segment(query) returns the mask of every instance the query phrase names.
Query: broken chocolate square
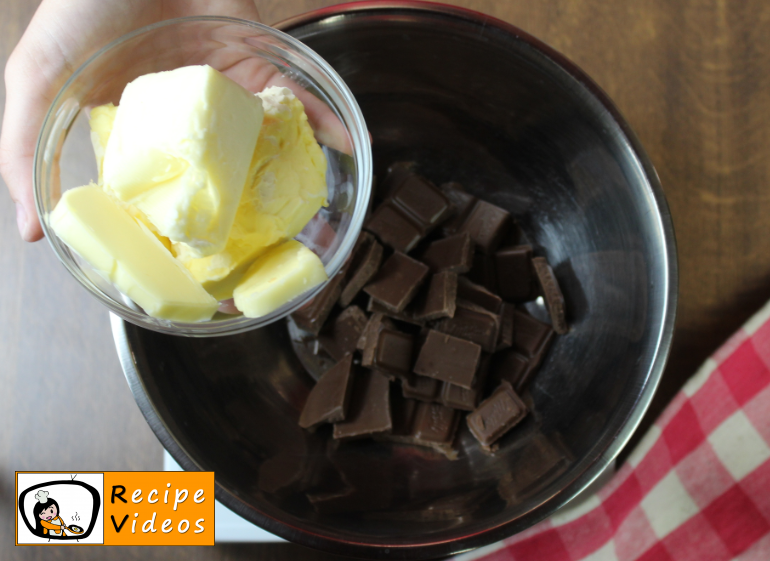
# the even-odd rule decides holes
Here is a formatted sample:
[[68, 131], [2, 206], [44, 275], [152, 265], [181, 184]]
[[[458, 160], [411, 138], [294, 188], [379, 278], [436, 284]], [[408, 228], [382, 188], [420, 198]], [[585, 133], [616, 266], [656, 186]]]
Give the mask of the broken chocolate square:
[[484, 201], [478, 200], [469, 216], [460, 227], [458, 232], [468, 232], [480, 251], [488, 255], [493, 253], [497, 248], [513, 222], [510, 215], [506, 210]]
[[366, 314], [357, 306], [350, 306], [341, 312], [333, 322], [329, 329], [322, 333], [318, 338], [319, 343], [326, 353], [335, 360], [339, 361], [347, 354], [353, 353], [356, 349], [357, 344], [368, 322]]
[[421, 261], [428, 265], [433, 273], [439, 273], [443, 271], [453, 272], [459, 274], [470, 272], [473, 264], [474, 244], [468, 233], [462, 233], [432, 242], [421, 256]]
[[507, 382], [502, 382], [489, 398], [483, 401], [476, 410], [468, 415], [466, 419], [470, 430], [483, 447], [487, 449], [525, 417], [528, 411], [524, 403]]
[[365, 292], [385, 307], [396, 312], [401, 312], [413, 298], [420, 286], [427, 276], [429, 271], [427, 266], [399, 252], [396, 252], [384, 262], [380, 270], [369, 284], [364, 288]]
[[458, 282], [457, 298], [475, 304], [495, 314], [500, 314], [503, 302], [501, 298], [483, 286], [475, 283], [465, 277], [459, 277]]
[[334, 425], [333, 439], [349, 439], [365, 437], [390, 431], [392, 427], [389, 396], [390, 384], [387, 378], [374, 371], [368, 370], [363, 370], [356, 375], [353, 385], [353, 391], [345, 420]]
[[344, 420], [348, 406], [352, 385], [353, 356], [348, 354], [333, 367], [322, 375], [309, 394], [299, 420], [299, 425], [303, 428], [311, 428], [323, 423], [336, 423]]
[[299, 328], [310, 332], [316, 335], [320, 332], [325, 322], [332, 310], [341, 292], [341, 284], [343, 280], [343, 274], [339, 274], [334, 276], [323, 289], [307, 304], [292, 314], [293, 319]]
[[441, 386], [441, 382], [433, 378], [414, 374], [402, 380], [402, 392], [404, 397], [424, 401], [431, 402], [436, 401], [439, 397]]
[[456, 274], [451, 272], [443, 272], [432, 276], [427, 290], [418, 301], [413, 313], [414, 320], [423, 321], [429, 321], [444, 318], [450, 318], [454, 316], [456, 305], [458, 282], [458, 278]]
[[439, 331], [480, 345], [485, 352], [494, 352], [496, 348], [500, 326], [500, 316], [472, 303], [459, 300], [453, 317], [440, 320], [433, 328]]
[[366, 232], [362, 232], [346, 275], [344, 288], [342, 290], [339, 298], [339, 302], [342, 307], [348, 306], [353, 300], [362, 288], [367, 284], [376, 273], [379, 268], [383, 254], [383, 247], [376, 241], [372, 235]]
[[532, 261], [550, 316], [554, 331], [559, 334], [564, 334], [568, 332], [568, 327], [565, 315], [565, 303], [563, 295], [552, 269], [544, 257], [536, 257]]
[[417, 374], [433, 378], [454, 384], [468, 389], [472, 389], [481, 354], [481, 347], [475, 343], [436, 331], [431, 329], [427, 335], [425, 342], [420, 350], [417, 361], [413, 370]]

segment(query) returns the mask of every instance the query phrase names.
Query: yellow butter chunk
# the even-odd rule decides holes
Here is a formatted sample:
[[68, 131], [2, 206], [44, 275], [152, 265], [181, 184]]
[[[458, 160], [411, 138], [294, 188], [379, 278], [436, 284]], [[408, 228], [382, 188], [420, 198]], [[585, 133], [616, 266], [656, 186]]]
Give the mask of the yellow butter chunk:
[[263, 117], [262, 103], [259, 98], [209, 66], [189, 66], [170, 71], [141, 76], [126, 86], [117, 109], [104, 153], [103, 180], [105, 188], [119, 199], [134, 206], [145, 215], [161, 234], [174, 242], [186, 244], [186, 251], [192, 256], [201, 257], [221, 252], [225, 247], [249, 173]]
[[182, 243], [175, 246], [176, 253], [197, 280], [219, 300], [231, 298], [233, 289], [251, 262], [269, 247], [296, 236], [325, 203], [328, 195], [326, 179], [327, 162], [322, 150], [315, 139], [302, 104], [288, 88], [271, 87], [256, 95], [262, 100], [264, 119], [249, 170], [249, 180], [241, 198], [230, 235], [223, 252], [197, 260]]
[[315, 254], [298, 241], [291, 240], [269, 250], [255, 260], [235, 289], [233, 295], [236, 308], [247, 317], [254, 318], [266, 315], [326, 280], [327, 276], [322, 262]]
[[185, 322], [197, 322], [209, 320], [217, 310], [218, 304], [145, 226], [134, 218], [98, 186], [92, 184], [66, 191], [51, 214], [51, 225], [57, 236], [119, 290], [139, 305], [152, 317]]
[[90, 111], [89, 123], [91, 131], [91, 141], [97, 161], [99, 184], [103, 185], [103, 161], [108, 141], [114, 122], [117, 107], [111, 103], [95, 107]]

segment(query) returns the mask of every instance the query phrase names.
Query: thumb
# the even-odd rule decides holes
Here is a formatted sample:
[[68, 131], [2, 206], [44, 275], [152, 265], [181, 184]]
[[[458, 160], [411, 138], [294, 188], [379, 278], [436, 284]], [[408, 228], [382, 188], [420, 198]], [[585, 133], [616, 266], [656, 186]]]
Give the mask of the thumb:
[[16, 205], [18, 229], [23, 239], [30, 242], [40, 240], [44, 236], [35, 207], [32, 182], [34, 153], [38, 135], [47, 110], [52, 100], [45, 88], [41, 89], [33, 87], [35, 78], [30, 68], [35, 62], [28, 61], [29, 65], [26, 70], [19, 67], [26, 61], [19, 61], [20, 56], [12, 56], [6, 67], [5, 78], [7, 96], [0, 139], [0, 171], [7, 185], [12, 199]]

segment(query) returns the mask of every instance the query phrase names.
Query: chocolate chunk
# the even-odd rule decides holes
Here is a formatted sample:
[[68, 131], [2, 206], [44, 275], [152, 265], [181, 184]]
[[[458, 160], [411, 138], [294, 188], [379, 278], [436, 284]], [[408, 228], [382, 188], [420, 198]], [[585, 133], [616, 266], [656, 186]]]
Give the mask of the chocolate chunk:
[[353, 356], [348, 354], [333, 367], [322, 375], [309, 394], [299, 420], [299, 425], [303, 428], [311, 428], [323, 423], [336, 423], [344, 420], [351, 394], [352, 382]]
[[333, 439], [350, 439], [364, 437], [386, 432], [392, 430], [392, 423], [390, 411], [389, 394], [390, 383], [387, 378], [374, 371], [364, 370], [356, 375], [353, 385], [353, 391], [345, 420], [334, 425]]
[[405, 433], [387, 435], [387, 439], [397, 442], [428, 447], [440, 452], [451, 459], [456, 458], [456, 452], [452, 447], [460, 420], [459, 412], [437, 403], [418, 402], [414, 407], [410, 430]]
[[421, 227], [413, 223], [398, 207], [389, 200], [379, 205], [366, 225], [366, 229], [373, 233], [385, 244], [398, 251], [407, 252], [411, 251], [423, 237], [424, 233]]
[[500, 328], [497, 342], [496, 351], [500, 351], [509, 348], [513, 345], [515, 324], [515, 309], [513, 305], [507, 303], [503, 303], [500, 315]]
[[427, 321], [435, 320], [441, 318], [451, 318], [455, 315], [458, 284], [458, 278], [456, 274], [451, 272], [443, 272], [432, 276], [427, 290], [418, 301], [414, 311], [413, 316], [416, 320]]
[[[395, 329], [394, 325], [389, 319], [380, 313], [374, 313], [369, 319], [359, 340], [356, 348], [364, 353], [364, 360], [373, 361], [373, 355], [367, 359], [366, 355], [366, 351], [373, 352], [376, 347], [376, 342], [380, 331], [385, 328]], [[373, 343], [367, 346], [367, 341], [372, 338]]]
[[471, 432], [484, 448], [488, 448], [504, 434], [523, 419], [527, 413], [527, 407], [507, 382], [502, 382], [489, 398], [483, 401], [476, 410], [467, 416], [466, 421]]
[[468, 389], [445, 382], [444, 381], [440, 396], [440, 402], [446, 406], [455, 409], [469, 411], [473, 411], [478, 406], [479, 400], [483, 391], [487, 373], [489, 369], [490, 361], [492, 355], [486, 354], [482, 356], [474, 384], [473, 389]]
[[448, 382], [468, 389], [472, 389], [481, 354], [481, 347], [475, 343], [436, 331], [430, 330], [421, 349], [413, 371], [417, 374]]
[[412, 375], [402, 380], [402, 392], [404, 397], [429, 402], [433, 402], [438, 400], [440, 396], [441, 382], [433, 378], [417, 375]]
[[321, 330], [341, 292], [341, 285], [344, 275], [338, 274], [328, 282], [327, 286], [316, 295], [311, 302], [292, 314], [292, 317], [298, 327], [317, 335]]
[[[413, 360], [413, 336], [391, 329], [383, 328], [377, 337], [368, 338], [362, 365], [373, 368], [390, 376], [406, 377], [411, 371]], [[371, 345], [376, 347], [370, 351]]]
[[477, 201], [476, 197], [466, 192], [460, 184], [455, 182], [448, 182], [440, 186], [440, 190], [450, 201], [454, 208], [454, 215], [441, 226], [441, 232], [445, 237], [455, 234], [465, 221], [475, 205]]
[[526, 245], [503, 248], [495, 253], [495, 258], [498, 290], [504, 300], [517, 303], [527, 301], [534, 298], [532, 267], [532, 248]]
[[403, 180], [386, 201], [379, 206], [365, 227], [374, 234], [383, 242], [397, 251], [408, 252], [426, 235], [451, 214], [453, 208], [446, 196], [428, 181], [416, 175], [410, 175]]
[[468, 232], [480, 251], [488, 255], [493, 253], [497, 248], [510, 227], [512, 221], [509, 213], [503, 209], [479, 199], [468, 217], [459, 228], [458, 232]]
[[371, 279], [376, 273], [380, 265], [383, 254], [383, 247], [376, 241], [372, 235], [367, 232], [362, 232], [359, 242], [354, 252], [353, 258], [346, 276], [344, 288], [342, 290], [339, 298], [339, 302], [341, 306], [345, 307], [349, 305], [360, 291]]
[[475, 283], [465, 277], [459, 277], [458, 282], [457, 298], [475, 304], [495, 314], [501, 314], [503, 302], [501, 298], [483, 286]]
[[508, 349], [494, 355], [491, 370], [492, 376], [498, 381], [505, 381], [511, 384], [515, 391], [520, 394], [525, 391], [533, 375], [536, 371], [536, 367], [532, 367], [528, 358], [524, 356], [515, 349]]
[[388, 309], [371, 297], [367, 306], [367, 311], [374, 313], [380, 313], [390, 318], [419, 326], [423, 326], [425, 324], [425, 320], [417, 319], [414, 314], [413, 311], [408, 308], [400, 312], [396, 312]]
[[482, 349], [487, 352], [494, 352], [496, 348], [500, 326], [500, 316], [472, 303], [459, 300], [453, 317], [440, 320], [434, 327], [438, 331], [481, 345]]
[[515, 318], [514, 337], [514, 348], [531, 360], [532, 359], [542, 360], [554, 337], [554, 331], [550, 326], [537, 320], [528, 314], [519, 310], [515, 310], [514, 314]]
[[381, 199], [386, 199], [391, 197], [394, 192], [398, 189], [406, 178], [416, 174], [416, 162], [410, 161], [405, 162], [395, 162], [389, 166], [385, 177], [377, 192]]
[[473, 266], [467, 278], [475, 283], [483, 286], [492, 293], [498, 293], [497, 284], [497, 276], [494, 257], [477, 253], [474, 256]]
[[366, 314], [357, 306], [350, 306], [341, 312], [339, 316], [335, 319], [330, 328], [321, 334], [318, 338], [319, 343], [326, 353], [338, 362], [347, 354], [353, 353], [356, 349], [357, 344], [368, 322]]
[[474, 244], [468, 233], [462, 233], [456, 235], [435, 241], [431, 243], [422, 255], [421, 261], [428, 265], [433, 273], [438, 273], [444, 271], [453, 272], [459, 274], [470, 272], [473, 264]]
[[396, 252], [386, 260], [370, 284], [365, 287], [364, 291], [384, 306], [396, 312], [402, 312], [412, 299], [427, 276], [429, 270], [427, 266], [399, 252]]
[[554, 331], [559, 334], [563, 334], [567, 333], [569, 329], [566, 321], [565, 312], [565, 301], [558, 283], [552, 269], [544, 257], [537, 257], [532, 260], [532, 264], [540, 284], [551, 319]]

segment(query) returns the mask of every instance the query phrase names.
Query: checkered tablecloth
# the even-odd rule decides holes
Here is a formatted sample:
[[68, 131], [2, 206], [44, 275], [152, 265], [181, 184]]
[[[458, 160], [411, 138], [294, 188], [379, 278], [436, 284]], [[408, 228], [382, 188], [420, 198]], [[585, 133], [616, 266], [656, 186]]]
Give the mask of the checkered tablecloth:
[[487, 561], [770, 561], [770, 303], [736, 333], [703, 366], [675, 398], [608, 485], [578, 507], [564, 510], [529, 530], [497, 544], [457, 557], [456, 561], [482, 560]]

